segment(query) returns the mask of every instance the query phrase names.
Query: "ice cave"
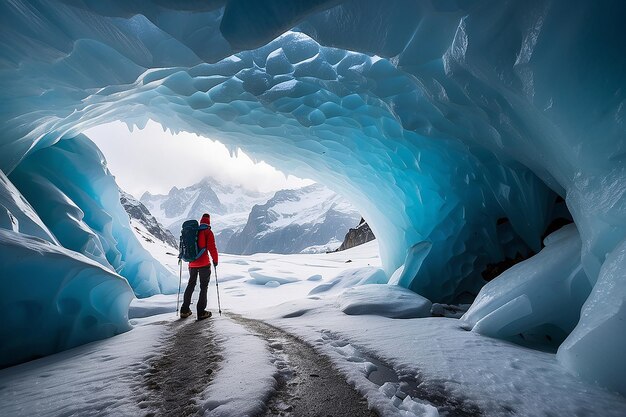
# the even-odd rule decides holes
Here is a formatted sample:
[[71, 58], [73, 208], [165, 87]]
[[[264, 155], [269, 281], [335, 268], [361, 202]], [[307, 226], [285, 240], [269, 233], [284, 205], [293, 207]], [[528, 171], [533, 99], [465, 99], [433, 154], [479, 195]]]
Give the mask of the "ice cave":
[[[181, 1], [15, 0], [0, 3], [0, 169], [0, 318], [0, 366], [11, 365], [126, 331], [130, 298], [175, 292], [178, 281], [146, 252], [131, 234], [114, 181], [98, 148], [82, 132], [92, 127], [117, 120], [142, 128], [150, 118], [170, 130], [194, 132], [213, 138], [282, 169], [323, 183], [358, 206], [377, 237], [388, 284], [405, 287], [435, 303], [453, 303], [477, 297], [462, 320], [464, 329], [504, 340], [520, 334], [553, 341], [559, 363], [575, 375], [626, 395], [626, 35], [626, 5], [622, 1], [540, 0], [527, 2], [486, 0], [317, 0], [313, 1], [243, 0]], [[501, 266], [511, 260], [522, 261], [507, 269]]]

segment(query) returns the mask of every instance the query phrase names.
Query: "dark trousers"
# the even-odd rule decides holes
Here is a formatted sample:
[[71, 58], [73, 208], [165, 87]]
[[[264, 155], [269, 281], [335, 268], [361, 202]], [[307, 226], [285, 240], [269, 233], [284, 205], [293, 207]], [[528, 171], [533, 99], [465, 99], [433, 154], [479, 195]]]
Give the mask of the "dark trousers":
[[200, 267], [199, 268], [193, 267], [189, 268], [190, 277], [184, 293], [184, 298], [181, 311], [187, 311], [190, 309], [191, 299], [196, 285], [198, 274], [200, 278], [200, 292], [197, 304], [197, 310], [198, 314], [205, 310], [207, 305], [207, 293], [211, 272], [211, 267], [210, 266]]

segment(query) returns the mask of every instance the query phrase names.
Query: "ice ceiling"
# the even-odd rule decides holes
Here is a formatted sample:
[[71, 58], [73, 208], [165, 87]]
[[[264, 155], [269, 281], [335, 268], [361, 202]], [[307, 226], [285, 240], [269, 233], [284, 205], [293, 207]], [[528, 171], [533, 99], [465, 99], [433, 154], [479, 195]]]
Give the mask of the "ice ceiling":
[[[3, 246], [2, 311], [12, 317], [0, 336], [21, 331], [34, 306], [55, 318], [55, 326], [77, 335], [76, 339], [52, 342], [34, 353], [22, 342], [3, 349], [2, 356], [27, 351], [17, 361], [124, 330], [127, 324], [120, 314], [127, 306], [130, 288], [116, 283], [108, 294], [115, 299], [102, 308], [85, 294], [124, 275], [138, 296], [170, 291], [169, 279], [139, 247], [120, 215], [115, 186], [98, 149], [80, 133], [90, 127], [115, 120], [142, 126], [151, 118], [174, 130], [186, 130], [214, 138], [296, 174], [316, 179], [350, 199], [366, 217], [379, 240], [382, 261], [391, 282], [407, 287], [434, 301], [451, 302], [481, 290], [485, 268], [508, 258], [540, 252], [548, 224], [571, 213], [575, 222], [541, 252], [485, 286], [465, 320], [470, 329], [495, 337], [540, 333], [555, 336], [561, 344], [557, 357], [569, 370], [618, 391], [626, 392], [626, 333], [622, 325], [626, 315], [626, 154], [626, 12], [623, 2], [454, 0], [210, 1], [15, 1], [0, 3], [0, 115], [3, 125], [0, 141], [1, 192], [0, 237]], [[21, 271], [28, 265], [60, 271], [53, 263], [34, 261], [51, 253], [62, 262], [87, 265], [94, 282], [79, 281], [80, 268], [74, 268], [57, 284], [45, 281], [33, 301], [9, 283], [29, 278]], [[64, 299], [57, 294], [67, 280], [77, 283]], [[559, 295], [551, 312], [544, 294]], [[537, 276], [553, 277], [553, 286]], [[7, 257], [9, 247], [19, 255]]]

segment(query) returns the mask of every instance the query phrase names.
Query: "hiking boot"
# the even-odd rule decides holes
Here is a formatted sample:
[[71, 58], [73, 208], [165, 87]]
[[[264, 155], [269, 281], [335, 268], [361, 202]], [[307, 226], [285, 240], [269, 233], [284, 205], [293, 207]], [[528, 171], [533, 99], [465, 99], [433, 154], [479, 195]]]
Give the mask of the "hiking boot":
[[186, 318], [192, 315], [192, 314], [191, 310], [183, 311], [181, 309], [180, 313], [180, 317], [182, 318]]
[[197, 319], [198, 321], [201, 320], [209, 318], [213, 315], [212, 314], [210, 311], [206, 311], [206, 310], [198, 314], [198, 318]]

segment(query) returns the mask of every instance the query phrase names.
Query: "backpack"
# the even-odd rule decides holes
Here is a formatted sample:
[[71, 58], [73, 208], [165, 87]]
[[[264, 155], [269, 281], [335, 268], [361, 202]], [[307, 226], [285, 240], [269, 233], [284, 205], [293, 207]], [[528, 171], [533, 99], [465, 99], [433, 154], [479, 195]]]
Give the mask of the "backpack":
[[198, 248], [198, 231], [210, 229], [210, 226], [206, 224], [199, 224], [197, 220], [187, 220], [182, 225], [179, 248], [179, 254], [178, 258], [186, 262], [192, 262], [198, 259], [206, 250], [206, 248]]

